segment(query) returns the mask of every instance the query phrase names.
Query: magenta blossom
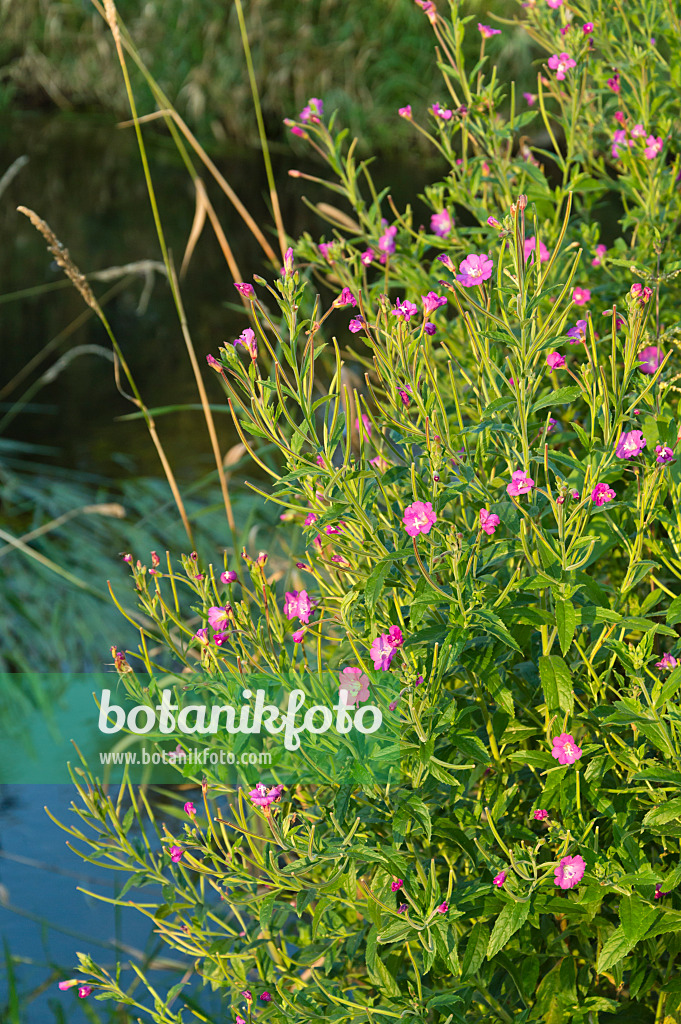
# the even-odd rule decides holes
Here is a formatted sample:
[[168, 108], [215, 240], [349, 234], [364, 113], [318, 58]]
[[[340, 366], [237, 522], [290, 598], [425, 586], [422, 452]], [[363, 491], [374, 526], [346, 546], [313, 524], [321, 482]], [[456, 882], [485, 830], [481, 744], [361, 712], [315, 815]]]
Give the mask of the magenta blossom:
[[470, 254], [460, 263], [459, 268], [460, 273], [457, 275], [456, 280], [465, 287], [472, 287], [480, 285], [491, 277], [493, 268], [493, 261], [485, 254]]
[[534, 482], [524, 470], [517, 470], [512, 473], [512, 478], [506, 489], [509, 496], [519, 496], [530, 492], [534, 486]]
[[355, 428], [361, 436], [364, 432], [370, 438], [372, 431], [372, 426], [370, 418], [366, 413], [362, 413], [361, 418], [361, 426], [358, 416], [355, 420]]
[[366, 266], [370, 265], [374, 258], [374, 252], [371, 248], [367, 248], [360, 256], [360, 261], [362, 265]]
[[386, 226], [385, 233], [380, 238], [378, 244], [378, 249], [384, 254], [389, 255], [394, 253], [396, 248], [395, 240], [395, 236], [397, 233], [397, 226]]
[[303, 639], [306, 632], [305, 626], [291, 633], [291, 638], [294, 643], [301, 643]]
[[594, 31], [594, 24], [591, 22], [587, 22], [582, 26], [584, 35], [591, 35]]
[[391, 315], [399, 317], [404, 321], [408, 321], [412, 316], [418, 313], [418, 307], [413, 303], [407, 300], [403, 301], [398, 297], [395, 304], [395, 308], [390, 311]]
[[477, 26], [482, 36], [485, 40], [490, 38], [497, 34], [501, 34], [501, 30], [490, 27], [490, 26], [479, 23]]
[[620, 437], [616, 449], [616, 456], [621, 459], [630, 459], [640, 454], [647, 443], [640, 429], [628, 432], [623, 432]]
[[233, 583], [237, 581], [237, 573], [234, 571], [224, 571], [220, 577], [220, 581], [224, 584]]
[[78, 985], [79, 984], [77, 979], [71, 979], [69, 980], [63, 980], [58, 983], [58, 988], [63, 991], [65, 991]]
[[424, 316], [428, 316], [440, 307], [447, 304], [447, 297], [437, 295], [437, 293], [431, 291], [425, 296], [421, 296], [423, 305]]
[[664, 892], [661, 889], [661, 884], [657, 883], [655, 887], [654, 897], [656, 900], [666, 896], [670, 895], [673, 890], [668, 891]]
[[589, 289], [578, 287], [573, 288], [572, 299], [576, 305], [584, 305], [590, 301], [591, 297], [591, 292]]
[[257, 359], [258, 349], [257, 342], [254, 331], [250, 328], [245, 328], [239, 337], [233, 341], [234, 346], [240, 344], [244, 346], [249, 352], [253, 361]]
[[388, 642], [395, 648], [402, 646], [404, 639], [401, 629], [396, 625], [392, 625], [389, 629], [387, 636], [388, 638]]
[[449, 906], [448, 902], [444, 902], [436, 907], [437, 912], [441, 914], [447, 913]]
[[598, 244], [595, 249], [595, 255], [591, 262], [594, 267], [600, 266], [603, 257], [607, 252], [607, 247], [602, 244]]
[[349, 330], [353, 333], [357, 333], [362, 330], [364, 325], [364, 321], [362, 316], [358, 316], [350, 320], [348, 326]]
[[[534, 235], [524, 240], [524, 259], [526, 263], [534, 251], [535, 252], [537, 244], [537, 240]], [[550, 252], [546, 247], [543, 242], [539, 241], [539, 262], [546, 262], [550, 257]]]
[[228, 625], [232, 612], [230, 605], [223, 607], [211, 607], [208, 611], [208, 619], [210, 627], [214, 630], [219, 630]]
[[656, 346], [647, 346], [638, 353], [639, 367], [639, 371], [645, 374], [651, 375], [655, 374], [664, 358], [664, 353], [662, 349]]
[[500, 519], [498, 515], [491, 513], [486, 509], [482, 508], [479, 513], [479, 521], [481, 530], [488, 535], [493, 535], [497, 526], [500, 524]]
[[613, 77], [607, 80], [607, 84], [610, 89], [615, 93], [619, 93], [621, 91], [620, 78], [619, 74], [615, 73]]
[[549, 815], [548, 811], [544, 809], [538, 809], [534, 811], [533, 816], [534, 820], [540, 820], [540, 821], [548, 819]]
[[536, 95], [528, 92], [523, 92], [523, 96], [529, 106], [533, 106], [536, 101]]
[[552, 755], [562, 765], [572, 764], [581, 757], [582, 751], [580, 747], [576, 745], [572, 734], [562, 733], [553, 739], [553, 744]]
[[502, 887], [507, 877], [507, 872], [503, 870], [495, 876], [492, 884], [500, 888]]
[[585, 342], [586, 338], [587, 325], [587, 321], [582, 319], [577, 321], [575, 325], [566, 332], [566, 336], [570, 338], [570, 344], [576, 344], [581, 342]]
[[656, 666], [659, 670], [672, 669], [677, 666], [677, 659], [669, 653], [665, 653], [662, 657], [660, 661], [656, 662]]
[[453, 115], [452, 111], [448, 108], [444, 108], [436, 101], [430, 108], [432, 114], [436, 117], [442, 120], [447, 121], [451, 119]]
[[576, 66], [576, 61], [572, 59], [568, 53], [562, 52], [561, 54], [549, 56], [548, 65], [550, 69], [556, 71], [556, 78], [559, 82], [565, 79], [567, 71]]
[[249, 283], [241, 282], [234, 282], [234, 286], [239, 292], [243, 296], [249, 298], [254, 296], [254, 290], [253, 286]]
[[664, 139], [661, 137], [655, 137], [650, 134], [645, 141], [644, 156], [649, 160], [655, 159], [659, 155], [663, 148], [664, 144]]
[[319, 123], [320, 119], [323, 115], [323, 100], [316, 98], [311, 98], [301, 112], [299, 118], [301, 121], [306, 122]]
[[674, 461], [674, 451], [668, 446], [657, 445], [655, 450], [656, 456], [656, 462], [659, 464], [665, 464]]
[[333, 305], [335, 307], [339, 307], [348, 305], [352, 306], [356, 306], [357, 304], [356, 300], [352, 292], [349, 288], [345, 287], [342, 290], [340, 295], [334, 300]]
[[402, 903], [397, 909], [397, 913], [402, 914], [400, 913], [404, 913], [408, 908], [408, 906], [406, 903]]
[[566, 364], [565, 356], [557, 352], [552, 352], [547, 355], [546, 363], [552, 370], [564, 368]]
[[284, 615], [290, 620], [297, 617], [305, 624], [309, 623], [310, 614], [312, 605], [309, 596], [305, 590], [300, 591], [286, 592], [285, 596]]
[[558, 9], [562, 6], [563, 0], [547, 0], [547, 4], [550, 8], [554, 9]]
[[389, 634], [383, 634], [373, 640], [370, 650], [370, 655], [374, 663], [374, 668], [384, 671], [388, 670], [395, 654], [396, 650], [396, 646], [390, 642]]
[[342, 670], [339, 675], [339, 693], [344, 692], [346, 696], [346, 702], [348, 706], [357, 706], [358, 702], [363, 702], [369, 699], [369, 691], [370, 681], [368, 676], [358, 667], [349, 667]]
[[452, 230], [453, 224], [450, 214], [447, 210], [432, 215], [430, 221], [431, 231], [436, 235], [443, 238], [448, 237]]
[[555, 884], [564, 890], [572, 888], [580, 882], [584, 874], [586, 865], [584, 860], [580, 855], [563, 857], [554, 871], [555, 879]]
[[433, 0], [414, 0], [417, 4], [424, 12], [427, 16], [431, 24], [435, 24], [437, 20], [437, 9]]
[[412, 119], [412, 109], [410, 104], [406, 106], [398, 109], [398, 113], [400, 117], [407, 119]]
[[77, 993], [79, 998], [84, 999], [90, 995], [92, 991], [92, 986], [86, 985], [82, 985], [78, 987]]
[[204, 644], [208, 644], [209, 640], [208, 630], [204, 627], [196, 631], [194, 638], [198, 640]]
[[254, 789], [248, 793], [249, 798], [254, 806], [266, 808], [272, 803], [279, 800], [284, 788], [283, 783], [273, 787], [268, 790], [263, 783], [258, 783]]
[[392, 892], [397, 892], [403, 887], [404, 883], [404, 879], [397, 879], [391, 883], [391, 888]]
[[436, 333], [436, 326], [432, 323], [425, 323], [424, 327], [424, 331], [427, 335], [431, 336]]
[[614, 159], [619, 158], [619, 147], [623, 145], [632, 148], [635, 144], [634, 140], [627, 137], [627, 132], [623, 129], [619, 129], [614, 132], [611, 147], [611, 152]]
[[598, 506], [602, 506], [606, 503], [615, 499], [616, 495], [615, 491], [605, 483], [598, 483], [591, 492], [591, 499], [594, 504]]
[[263, 992], [259, 997], [260, 1000], [264, 1002], [268, 1002], [272, 1000], [272, 998], [271, 994], [267, 991], [263, 991]]
[[181, 847], [177, 846], [171, 846], [170, 849], [170, 858], [173, 863], [179, 863], [183, 855], [183, 851]]
[[428, 533], [437, 520], [437, 517], [431, 502], [425, 502], [417, 501], [405, 508], [403, 518], [404, 527], [409, 536], [414, 537], [421, 533]]
[[196, 815], [196, 806], [191, 802], [189, 801], [184, 804], [184, 811], [188, 816], [193, 817]]

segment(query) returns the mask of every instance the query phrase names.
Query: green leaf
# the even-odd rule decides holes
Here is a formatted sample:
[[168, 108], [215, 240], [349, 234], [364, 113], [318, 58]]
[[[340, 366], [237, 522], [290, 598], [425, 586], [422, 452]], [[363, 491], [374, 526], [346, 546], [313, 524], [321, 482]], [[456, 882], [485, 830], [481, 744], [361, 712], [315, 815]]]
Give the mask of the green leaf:
[[673, 626], [681, 622], [681, 597], [677, 597], [670, 604], [666, 614], [666, 621], [668, 626]]
[[260, 904], [259, 911], [259, 920], [261, 929], [265, 931], [268, 930], [272, 920], [277, 893], [270, 893], [264, 897]]
[[637, 940], [628, 938], [624, 930], [623, 926], [620, 925], [613, 933], [601, 949], [597, 964], [597, 973], [603, 973], [609, 970], [616, 964], [631, 952]]
[[487, 949], [487, 958], [492, 959], [498, 951], [502, 949], [508, 941], [520, 928], [525, 922], [529, 913], [530, 905], [529, 901], [521, 903], [514, 902], [506, 905], [502, 910], [496, 921], [490, 937]]
[[383, 588], [384, 582], [392, 567], [392, 559], [385, 559], [377, 564], [369, 576], [364, 587], [365, 602], [368, 610], [372, 612]]
[[297, 893], [296, 898], [296, 909], [299, 919], [306, 907], [315, 899], [316, 893], [310, 889], [304, 889]]
[[572, 714], [574, 710], [574, 695], [571, 676], [568, 666], [562, 658], [556, 655], [540, 656], [539, 661], [540, 677], [546, 703], [550, 711], [558, 710]]
[[498, 638], [508, 646], [514, 648], [518, 653], [522, 653], [521, 649], [500, 618], [494, 612], [479, 610], [474, 611], [475, 620], [477, 620], [485, 630]]
[[622, 928], [626, 937], [635, 943], [645, 935], [653, 922], [659, 915], [657, 909], [647, 904], [637, 895], [633, 895], [622, 898], [619, 908], [619, 915]]
[[681, 797], [677, 797], [664, 803], [659, 806], [652, 809], [644, 816], [643, 823], [646, 826], [658, 826], [673, 822], [677, 823], [681, 817]]
[[563, 655], [566, 655], [571, 645], [574, 636], [576, 625], [576, 613], [572, 602], [560, 599], [556, 599], [556, 621], [558, 629], [558, 637]]
[[577, 386], [571, 386], [558, 389], [538, 401], [533, 408], [533, 412], [549, 407], [560, 404], [572, 403], [581, 393], [581, 389]]
[[463, 981], [467, 978], [472, 976], [476, 973], [483, 961], [489, 940], [489, 929], [486, 923], [482, 922], [478, 922], [472, 928], [467, 942], [462, 964], [461, 980]]
[[400, 941], [406, 938], [412, 930], [412, 926], [407, 921], [398, 919], [390, 923], [386, 928], [382, 928], [380, 933], [377, 937], [377, 942], [384, 944], [387, 943]]

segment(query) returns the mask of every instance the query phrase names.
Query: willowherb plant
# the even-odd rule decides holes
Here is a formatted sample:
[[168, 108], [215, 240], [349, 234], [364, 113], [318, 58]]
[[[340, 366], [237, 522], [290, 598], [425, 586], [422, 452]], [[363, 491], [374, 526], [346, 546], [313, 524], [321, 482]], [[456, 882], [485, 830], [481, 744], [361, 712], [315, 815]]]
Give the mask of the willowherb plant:
[[[164, 900], [142, 906], [168, 944], [192, 958], [202, 979], [224, 990], [227, 1020], [468, 1021], [675, 1021], [681, 1014], [681, 984], [673, 968], [681, 934], [679, 842], [681, 835], [680, 654], [681, 500], [674, 373], [679, 287], [678, 16], [674, 3], [599, 4], [538, 0], [525, 5], [523, 25], [547, 56], [521, 114], [512, 91], [508, 121], [497, 115], [504, 95], [488, 56], [505, 32], [461, 16], [454, 1], [447, 19], [431, 0], [417, 0], [435, 33], [449, 107], [434, 103], [421, 126], [409, 105], [399, 112], [434, 141], [449, 169], [426, 193], [430, 228], [392, 207], [315, 97], [290, 126], [328, 161], [336, 179], [327, 184], [352, 210], [322, 207], [335, 232], [319, 244], [307, 236], [288, 251], [279, 281], [236, 284], [251, 305], [252, 325], [208, 360], [224, 383], [242, 440], [273, 483], [267, 497], [281, 505], [290, 565], [272, 570], [265, 553], [218, 571], [192, 554], [178, 570], [138, 565], [133, 571], [142, 609], [155, 625], [142, 631], [143, 678], [117, 653], [120, 678], [138, 703], [154, 706], [165, 688], [233, 697], [265, 678], [279, 697], [307, 675], [329, 696], [344, 688], [357, 706], [370, 696], [401, 743], [396, 762], [362, 761], [362, 746], [337, 742], [342, 780], [326, 768], [314, 785], [300, 785], [292, 771], [242, 775], [239, 793], [220, 769], [206, 765], [201, 816], [190, 802], [185, 826], [135, 845], [126, 833], [155, 813], [127, 784], [115, 804], [92, 777], [81, 793], [93, 854], [129, 871], [129, 886], [161, 882]], [[145, 1008], [87, 957], [82, 966], [94, 991]], [[464, 32], [480, 33], [480, 60], [470, 72], [461, 57]], [[229, 735], [198, 731], [191, 743], [240, 751]], [[179, 989], [148, 1011], [156, 1022], [185, 1019], [169, 1006]], [[169, 651], [173, 661], [153, 660], [149, 640]], [[520, 134], [542, 126], [547, 149]]]

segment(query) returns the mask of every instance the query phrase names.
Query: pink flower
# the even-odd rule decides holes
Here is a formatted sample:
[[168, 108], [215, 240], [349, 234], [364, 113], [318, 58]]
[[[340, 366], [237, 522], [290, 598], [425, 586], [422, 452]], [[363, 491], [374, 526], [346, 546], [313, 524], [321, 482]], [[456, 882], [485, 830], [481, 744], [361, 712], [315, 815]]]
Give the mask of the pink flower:
[[547, 355], [546, 363], [552, 370], [557, 369], [564, 368], [566, 364], [565, 356], [557, 352], [552, 352]]
[[173, 863], [178, 863], [181, 859], [183, 855], [183, 851], [181, 847], [177, 846], [171, 846], [170, 849], [170, 858]]
[[232, 610], [229, 605], [225, 607], [211, 607], [208, 611], [208, 619], [210, 627], [214, 630], [220, 630], [229, 624], [230, 617]]
[[365, 266], [370, 265], [374, 258], [374, 252], [371, 248], [367, 248], [360, 256], [360, 262]]
[[395, 308], [390, 311], [391, 315], [399, 317], [404, 321], [408, 321], [412, 316], [418, 313], [418, 307], [413, 303], [407, 300], [403, 301], [398, 297], [395, 304]]
[[264, 1002], [269, 1002], [272, 998], [271, 994], [267, 991], [263, 991], [263, 992], [259, 997], [260, 1000]]
[[411, 386], [406, 383], [404, 389], [398, 389], [398, 392], [403, 403], [406, 408], [410, 403], [410, 396], [412, 392]]
[[490, 536], [494, 534], [496, 528], [500, 523], [500, 519], [498, 515], [491, 513], [487, 509], [482, 508], [479, 513], [479, 520], [481, 530]]
[[659, 464], [665, 464], [674, 461], [674, 451], [668, 446], [657, 445], [655, 450], [656, 456], [656, 462]]
[[221, 372], [221, 363], [211, 354], [206, 355], [206, 360], [209, 366], [218, 372]]
[[591, 22], [586, 22], [583, 26], [583, 33], [590, 36], [594, 31], [594, 24]]
[[627, 132], [623, 129], [619, 129], [614, 132], [611, 149], [611, 153], [614, 159], [618, 159], [620, 154], [619, 152], [619, 148], [622, 144], [630, 148], [634, 145], [634, 141], [627, 138]]
[[406, 106], [398, 109], [399, 116], [408, 119], [412, 119], [412, 109], [410, 104]]
[[235, 1019], [235, 1024], [246, 1024], [246, 1023], [245, 1019], [238, 1014], [236, 1014]]
[[335, 307], [339, 307], [348, 305], [353, 306], [357, 305], [356, 299], [350, 289], [345, 286], [342, 290], [340, 295], [334, 300], [333, 305]]
[[587, 325], [587, 321], [582, 319], [577, 321], [575, 325], [566, 332], [567, 337], [571, 339], [569, 344], [576, 344], [580, 342], [585, 342], [586, 338]]
[[657, 883], [655, 887], [654, 897], [656, 900], [666, 896], [670, 895], [673, 890], [665, 892], [661, 891], [661, 884]]
[[71, 979], [69, 980], [63, 980], [58, 983], [58, 988], [63, 991], [67, 990], [78, 985], [79, 984], [77, 979]]
[[233, 343], [234, 346], [241, 344], [249, 351], [252, 361], [256, 360], [258, 352], [257, 340], [256, 340], [254, 331], [250, 328], [245, 328], [241, 334]]
[[358, 316], [350, 320], [348, 326], [349, 330], [353, 333], [357, 333], [362, 330], [364, 325], [364, 321], [362, 316]]
[[431, 24], [435, 24], [437, 19], [437, 9], [433, 0], [415, 0], [416, 4], [422, 9], [427, 16]]
[[631, 136], [633, 139], [642, 138], [646, 137], [646, 130], [642, 124], [638, 123], [631, 130]]
[[552, 756], [559, 761], [561, 765], [573, 764], [581, 757], [582, 751], [580, 747], [576, 745], [572, 734], [562, 733], [553, 739], [553, 743]]
[[309, 623], [311, 608], [311, 602], [307, 593], [304, 589], [300, 591], [286, 592], [285, 594], [284, 615], [290, 620], [297, 617], [305, 624]]
[[453, 226], [452, 218], [447, 210], [432, 215], [430, 221], [431, 231], [438, 236], [445, 238], [450, 234]]
[[544, 820], [548, 819], [549, 815], [548, 811], [544, 809], [538, 809], [534, 811], [533, 816], [534, 820]]
[[[379, 238], [378, 247], [381, 252], [387, 255], [394, 253], [396, 248], [395, 241], [395, 236], [397, 233], [397, 226], [386, 227], [385, 233]], [[385, 227], [387, 222], [383, 222]]]
[[533, 106], [536, 101], [536, 95], [528, 92], [523, 92], [523, 96], [529, 106]]
[[438, 913], [443, 914], [447, 912], [449, 908], [449, 904], [446, 902], [441, 903], [443, 904], [438, 905], [436, 909]]
[[492, 884], [500, 888], [502, 887], [506, 879], [507, 875], [506, 871], [502, 869], [495, 877]]
[[384, 634], [373, 640], [370, 650], [370, 655], [374, 663], [374, 668], [384, 671], [388, 670], [395, 654], [396, 646], [390, 642], [388, 634]]
[[297, 630], [292, 633], [291, 638], [294, 643], [299, 643], [303, 640], [306, 630], [304, 627]]
[[619, 74], [617, 72], [612, 78], [607, 80], [607, 84], [610, 89], [615, 93], [619, 93], [621, 91], [620, 78]]
[[480, 285], [491, 277], [493, 268], [493, 262], [486, 254], [470, 254], [460, 263], [459, 268], [460, 273], [457, 276], [456, 280], [465, 287], [472, 287]]
[[405, 508], [403, 519], [405, 530], [409, 536], [414, 537], [421, 533], [428, 533], [437, 520], [437, 516], [433, 510], [432, 503], [417, 501]]
[[512, 473], [512, 478], [506, 489], [509, 496], [519, 496], [523, 494], [529, 493], [534, 486], [534, 482], [524, 470], [517, 470]]
[[318, 517], [315, 513], [311, 512], [306, 516], [305, 525], [312, 525], [317, 521]]
[[489, 26], [480, 23], [479, 22], [477, 26], [482, 36], [485, 40], [490, 38], [497, 34], [501, 34], [501, 30], [495, 29]]
[[562, 52], [561, 54], [549, 56], [548, 65], [550, 69], [556, 71], [556, 78], [559, 82], [565, 79], [567, 71], [576, 66], [576, 62], [571, 58], [569, 54]]
[[184, 804], [184, 811], [188, 816], [192, 817], [196, 815], [196, 806], [191, 802], [189, 801]]
[[323, 115], [323, 100], [316, 98], [312, 98], [308, 101], [308, 105], [304, 107], [299, 116], [299, 119], [304, 122], [320, 123], [318, 122]]
[[607, 247], [602, 244], [598, 244], [595, 249], [595, 255], [591, 262], [593, 266], [599, 266], [602, 261], [602, 257], [607, 253]]
[[677, 666], [677, 659], [669, 653], [665, 653], [662, 657], [661, 660], [656, 663], [656, 666], [659, 670], [672, 669]]
[[421, 296], [423, 305], [424, 317], [429, 315], [440, 307], [447, 304], [447, 297], [437, 295], [435, 292], [431, 291], [425, 296]]
[[616, 492], [605, 483], [598, 483], [591, 492], [591, 501], [598, 506], [602, 506], [607, 502], [612, 501], [616, 496]]
[[92, 991], [92, 986], [86, 985], [82, 985], [78, 987], [78, 991], [77, 993], [79, 998], [84, 999], [90, 995]]
[[616, 456], [621, 459], [630, 459], [640, 454], [647, 443], [640, 429], [628, 432], [623, 432], [620, 437], [616, 449]]
[[237, 578], [237, 573], [234, 571], [224, 571], [220, 577], [221, 583], [226, 584], [236, 582]]
[[453, 115], [452, 111], [450, 109], [441, 107], [437, 101], [430, 109], [432, 114], [439, 119], [447, 121], [451, 119]]
[[254, 806], [267, 808], [273, 802], [279, 800], [284, 788], [283, 783], [275, 786], [268, 790], [264, 784], [258, 783], [252, 792], [251, 790], [248, 795], [251, 801]]
[[647, 346], [638, 353], [639, 367], [640, 372], [645, 374], [652, 375], [657, 371], [664, 357], [664, 353], [661, 348], [654, 346]]
[[391, 888], [392, 892], [397, 892], [403, 887], [404, 883], [404, 879], [397, 879], [391, 883]]
[[588, 289], [577, 287], [573, 289], [572, 298], [573, 302], [577, 305], [584, 305], [590, 301], [591, 297], [591, 291]]
[[388, 642], [394, 647], [401, 647], [404, 641], [404, 637], [400, 628], [396, 625], [392, 625], [389, 629], [387, 636], [388, 638]]
[[[525, 262], [527, 262], [531, 254], [535, 251], [537, 243], [536, 237], [534, 235], [524, 241], [524, 256]], [[546, 262], [550, 257], [550, 253], [543, 242], [539, 241], [539, 262]]]
[[424, 331], [427, 335], [431, 336], [436, 333], [436, 326], [431, 323], [426, 323], [424, 326]]
[[647, 159], [651, 160], [657, 157], [663, 149], [664, 141], [663, 137], [655, 137], [651, 135], [646, 138], [645, 142], [644, 155]]
[[397, 913], [403, 913], [408, 909], [408, 905], [405, 903], [399, 906], [397, 910]]
[[547, 4], [550, 8], [554, 9], [558, 9], [562, 6], [563, 0], [547, 0]]
[[554, 871], [555, 879], [555, 884], [562, 889], [570, 889], [577, 885], [581, 880], [584, 874], [586, 865], [584, 860], [580, 855], [563, 857]]
[[250, 298], [254, 296], [254, 290], [253, 286], [249, 283], [239, 282], [235, 282], [234, 286], [239, 292], [242, 296]]
[[245, 998], [247, 1002], [252, 1002], [252, 994], [250, 990], [246, 989], [241, 992], [241, 995]]
[[366, 432], [367, 436], [371, 436], [372, 430], [372, 426], [371, 421], [368, 415], [362, 412], [361, 419], [362, 424], [360, 427], [360, 421], [358, 417], [355, 420], [355, 427], [360, 435]]
[[193, 637], [201, 642], [201, 643], [206, 644], [209, 642], [208, 630], [204, 627], [196, 631]]
[[339, 695], [342, 690], [346, 695], [346, 703], [350, 706], [354, 705], [356, 707], [359, 702], [363, 702], [369, 699], [369, 691], [370, 681], [368, 676], [358, 667], [348, 667], [341, 671], [339, 675]]
[[335, 245], [335, 242], [329, 243], [319, 243], [318, 248], [319, 252], [323, 258], [330, 262], [333, 262], [332, 257]]

